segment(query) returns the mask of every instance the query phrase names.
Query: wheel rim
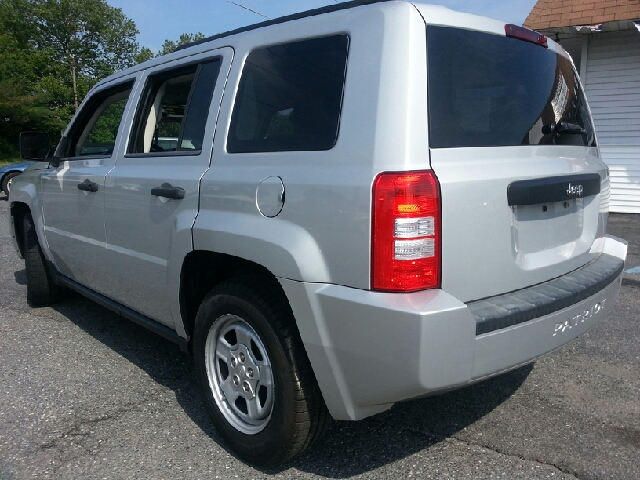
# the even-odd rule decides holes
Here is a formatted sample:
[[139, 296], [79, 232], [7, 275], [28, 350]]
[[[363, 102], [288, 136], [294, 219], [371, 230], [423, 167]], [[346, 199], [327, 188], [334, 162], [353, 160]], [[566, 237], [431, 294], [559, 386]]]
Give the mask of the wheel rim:
[[205, 362], [209, 383], [218, 408], [228, 422], [240, 432], [251, 435], [258, 433], [268, 424], [272, 412], [274, 399], [274, 384], [271, 364], [264, 345], [256, 331], [243, 319], [235, 315], [224, 315], [215, 320], [207, 336], [205, 348]]

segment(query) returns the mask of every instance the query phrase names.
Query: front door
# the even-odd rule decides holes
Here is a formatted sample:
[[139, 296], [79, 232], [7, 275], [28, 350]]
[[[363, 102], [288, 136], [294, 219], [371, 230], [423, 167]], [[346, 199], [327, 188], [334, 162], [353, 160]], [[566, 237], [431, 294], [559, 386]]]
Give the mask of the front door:
[[63, 158], [60, 165], [43, 173], [41, 180], [41, 193], [45, 238], [58, 271], [64, 275], [96, 291], [100, 291], [99, 283], [103, 273], [101, 259], [104, 253], [105, 240], [104, 217], [104, 183], [107, 173], [115, 166], [114, 153], [117, 147], [122, 120], [134, 82], [130, 79], [101, 89], [86, 100], [62, 140], [56, 153]]

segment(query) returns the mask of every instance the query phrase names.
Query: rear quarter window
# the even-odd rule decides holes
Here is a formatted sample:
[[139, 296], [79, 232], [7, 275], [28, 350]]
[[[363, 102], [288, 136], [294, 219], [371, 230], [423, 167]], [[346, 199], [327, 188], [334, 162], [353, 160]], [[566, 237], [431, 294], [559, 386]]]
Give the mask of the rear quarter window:
[[227, 141], [227, 152], [234, 153], [284, 151], [329, 150], [335, 145], [338, 134], [349, 42], [347, 34], [330, 36], [259, 48], [250, 52], [246, 60], [237, 94]]

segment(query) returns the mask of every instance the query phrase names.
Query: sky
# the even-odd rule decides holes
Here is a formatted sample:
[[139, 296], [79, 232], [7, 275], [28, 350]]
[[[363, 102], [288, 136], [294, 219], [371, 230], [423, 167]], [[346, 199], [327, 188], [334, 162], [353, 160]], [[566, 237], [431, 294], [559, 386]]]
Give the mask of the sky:
[[[240, 4], [267, 17], [273, 18], [341, 2], [342, 0], [164, 0], [106, 0], [109, 5], [121, 9], [126, 16], [134, 21], [139, 31], [138, 40], [141, 47], [148, 47], [155, 53], [160, 50], [165, 39], [177, 40], [182, 33], [194, 34], [199, 32], [209, 36], [266, 20], [266, 18], [236, 5]], [[425, 3], [439, 4], [455, 10], [487, 16], [510, 23], [521, 25], [537, 0], [426, 0]]]

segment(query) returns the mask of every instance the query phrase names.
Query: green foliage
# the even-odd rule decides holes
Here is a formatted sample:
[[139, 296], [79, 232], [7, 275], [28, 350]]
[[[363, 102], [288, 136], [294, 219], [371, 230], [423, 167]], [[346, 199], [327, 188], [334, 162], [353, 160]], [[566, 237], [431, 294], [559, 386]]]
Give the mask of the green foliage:
[[155, 57], [153, 53], [149, 48], [145, 47], [144, 47], [139, 50], [139, 51], [134, 58], [134, 60], [136, 64], [142, 63]]
[[[8, 157], [6, 158], [0, 158], [0, 167], [7, 165], [24, 161], [24, 160], [19, 157]], [[0, 477], [0, 480], [2, 480], [2, 477]]]
[[0, 83], [0, 158], [10, 158], [19, 156], [17, 145], [19, 133], [23, 131], [35, 130], [48, 132], [51, 137], [55, 138], [66, 123], [66, 118], [61, 118], [59, 113], [43, 105], [47, 101], [43, 95], [30, 95], [24, 93], [22, 86], [9, 79], [2, 79]]
[[111, 7], [103, 0], [5, 0], [23, 4], [26, 13], [25, 17], [34, 32], [34, 40], [37, 49], [46, 51], [53, 62], [64, 66], [68, 69], [77, 68], [79, 74], [96, 79], [102, 78], [116, 71], [133, 65], [137, 49], [136, 36], [138, 32], [133, 21], [127, 18], [120, 9]]
[[[138, 32], [133, 21], [127, 18], [120, 9], [109, 6], [106, 0], [0, 0], [0, 158], [16, 158], [19, 132], [33, 130], [47, 132], [53, 143], [57, 143], [61, 132], [73, 115], [80, 103], [95, 83], [114, 72], [154, 58], [153, 52], [145, 47], [141, 49], [136, 40]], [[113, 141], [120, 119], [116, 115], [104, 117], [104, 123], [95, 127], [96, 142]], [[169, 53], [179, 46], [205, 38], [202, 33], [181, 35], [177, 41], [166, 40], [158, 55]]]
[[158, 52], [157, 56], [159, 56], [171, 53], [180, 46], [193, 42], [204, 39], [206, 37], [200, 32], [194, 34], [181, 34], [178, 41], [165, 40], [163, 44], [162, 49]]
[[28, 130], [46, 131], [56, 143], [61, 129], [66, 125], [86, 94], [96, 82], [116, 71], [133, 65], [151, 53], [149, 49], [140, 49], [136, 41], [137, 30], [134, 22], [126, 17], [120, 9], [111, 7], [103, 0], [0, 0], [0, 140], [0, 157], [16, 155], [18, 132]]
[[87, 143], [96, 144], [115, 144], [116, 137], [126, 104], [126, 98], [113, 103], [107, 107], [94, 125], [87, 139]]

